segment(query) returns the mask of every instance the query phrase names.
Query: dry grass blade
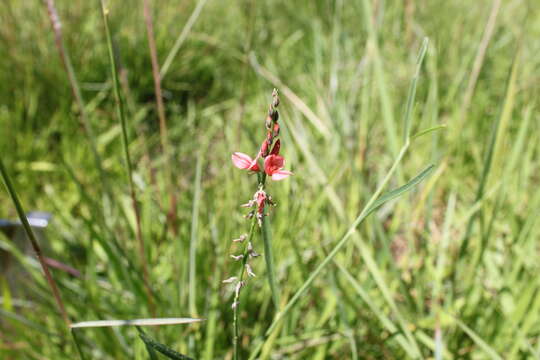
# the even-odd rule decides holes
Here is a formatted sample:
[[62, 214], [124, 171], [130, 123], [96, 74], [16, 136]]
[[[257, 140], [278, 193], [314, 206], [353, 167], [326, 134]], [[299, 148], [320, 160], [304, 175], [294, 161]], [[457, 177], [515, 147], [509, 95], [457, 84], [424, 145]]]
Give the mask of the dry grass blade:
[[187, 324], [200, 322], [205, 320], [194, 318], [146, 318], [144, 319], [120, 320], [108, 320], [86, 321], [71, 324], [70, 327], [73, 328], [106, 327], [127, 326], [149, 326], [172, 325]]

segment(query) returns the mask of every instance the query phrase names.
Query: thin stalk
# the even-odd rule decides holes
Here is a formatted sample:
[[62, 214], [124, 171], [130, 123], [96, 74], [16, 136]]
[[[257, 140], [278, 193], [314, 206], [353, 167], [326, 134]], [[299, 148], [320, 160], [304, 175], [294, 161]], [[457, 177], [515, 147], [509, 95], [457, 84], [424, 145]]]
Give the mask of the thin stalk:
[[11, 197], [27, 237], [31, 243], [33, 250], [39, 261], [49, 286], [51, 289], [61, 315], [68, 329], [71, 323], [62, 300], [57, 286], [49, 270], [48, 266], [36, 237], [29, 223], [24, 210], [9, 176], [0, 157], [0, 172], [7, 190]]
[[171, 154], [168, 136], [165, 111], [163, 100], [161, 82], [161, 76], [159, 70], [159, 66], [154, 32], [153, 21], [150, 4], [150, 0], [143, 0], [143, 11], [145, 19], [148, 43], [151, 60], [157, 111], [159, 120], [160, 132], [160, 138], [163, 154], [165, 158], [165, 173], [167, 180], [167, 185], [169, 188], [169, 197], [170, 195], [169, 209], [167, 217], [173, 233], [176, 233], [176, 211], [177, 201], [172, 178], [171, 162]]
[[97, 149], [97, 140], [87, 115], [85, 104], [75, 72], [70, 59], [69, 53], [64, 43], [62, 31], [62, 25], [55, 5], [54, 0], [43, 0], [47, 7], [49, 19], [50, 19], [55, 38], [55, 43], [61, 60], [69, 81], [72, 93], [78, 108], [81, 122], [86, 136], [90, 146], [90, 149], [94, 158], [95, 165], [100, 175], [100, 179], [105, 192], [110, 196], [111, 192], [108, 187], [104, 169], [102, 165], [102, 161]]
[[[236, 291], [233, 306], [233, 317], [234, 337], [233, 335], [234, 360], [238, 360], [239, 359], [238, 355], [239, 349], [238, 345], [239, 331], [238, 314], [238, 310], [240, 306], [240, 291]], [[239, 282], [240, 284], [243, 280], [245, 269], [249, 255], [249, 244], [252, 240], [255, 229], [256, 223], [256, 216], [253, 217], [248, 237], [245, 241], [245, 244], [242, 261], [242, 266], [240, 270]]]
[[114, 90], [117, 113], [121, 126], [122, 134], [122, 141], [124, 152], [131, 198], [132, 205], [135, 216], [136, 226], [136, 236], [139, 247], [139, 255], [143, 272], [143, 277], [148, 297], [150, 310], [154, 314], [153, 297], [149, 282], [149, 277], [144, 242], [142, 237], [141, 224], [141, 219], [140, 210], [137, 201], [133, 179], [133, 172], [129, 148], [126, 119], [124, 107], [120, 92], [120, 86], [117, 71], [116, 61], [113, 52], [112, 39], [108, 21], [108, 17], [109, 11], [105, 4], [105, 0], [101, 0], [102, 12], [106, 36]]
[[194, 188], [195, 186], [195, 191], [193, 199], [192, 216], [191, 231], [189, 255], [189, 283], [188, 287], [189, 289], [188, 300], [190, 312], [192, 317], [197, 316], [196, 303], [196, 260], [197, 250], [198, 230], [199, 208], [201, 193], [201, 184], [202, 162], [202, 155], [199, 153], [197, 160], [195, 181]]
[[76, 334], [76, 330], [72, 328], [71, 327], [70, 332], [71, 334], [75, 343], [77, 351], [81, 359], [82, 360], [86, 360], [86, 358], [79, 343], [79, 340]]
[[272, 294], [272, 299], [276, 308], [279, 309], [279, 305], [280, 303], [278, 287], [275, 274], [273, 256], [272, 246], [271, 242], [272, 238], [269, 220], [265, 217], [263, 217], [262, 222], [262, 228], [261, 230], [264, 247], [264, 256], [266, 264], [267, 270], [267, 274], [270, 287]]

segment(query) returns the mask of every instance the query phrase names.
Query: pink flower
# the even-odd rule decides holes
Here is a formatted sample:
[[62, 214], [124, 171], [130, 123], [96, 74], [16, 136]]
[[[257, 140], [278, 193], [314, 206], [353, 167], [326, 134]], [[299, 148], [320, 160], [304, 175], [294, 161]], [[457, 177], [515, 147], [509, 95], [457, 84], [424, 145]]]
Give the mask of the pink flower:
[[261, 190], [259, 190], [256, 194], [256, 196], [257, 210], [259, 214], [263, 214], [265, 204], [267, 201], [267, 196], [265, 192]]
[[[286, 178], [292, 174], [292, 172], [286, 170], [282, 170], [284, 163], [284, 159], [281, 155], [271, 154], [265, 158], [264, 165], [264, 169], [266, 174], [272, 177], [272, 180], [278, 181]], [[275, 144], [278, 145], [278, 143]], [[278, 149], [279, 152], [279, 146]]]
[[249, 155], [242, 153], [238, 152], [234, 152], [236, 153], [233, 153], [231, 158], [232, 158], [233, 163], [237, 168], [241, 169], [245, 169], [257, 172], [260, 171], [259, 167], [256, 161], [258, 159], [252, 159]]

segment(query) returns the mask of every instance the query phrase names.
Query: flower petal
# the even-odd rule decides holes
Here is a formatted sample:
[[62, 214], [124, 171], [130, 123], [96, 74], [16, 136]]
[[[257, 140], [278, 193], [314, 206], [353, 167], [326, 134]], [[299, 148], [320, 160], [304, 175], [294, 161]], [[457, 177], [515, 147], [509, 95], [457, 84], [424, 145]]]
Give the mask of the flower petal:
[[292, 172], [285, 170], [278, 170], [272, 174], [272, 180], [277, 181], [282, 180], [294, 174]]
[[243, 169], [249, 169], [253, 161], [250, 156], [246, 154], [238, 152], [234, 152], [231, 156], [233, 164], [238, 168]]
[[284, 159], [282, 156], [276, 155], [270, 155], [265, 158], [264, 165], [265, 171], [267, 175], [271, 176], [282, 168], [284, 163]]

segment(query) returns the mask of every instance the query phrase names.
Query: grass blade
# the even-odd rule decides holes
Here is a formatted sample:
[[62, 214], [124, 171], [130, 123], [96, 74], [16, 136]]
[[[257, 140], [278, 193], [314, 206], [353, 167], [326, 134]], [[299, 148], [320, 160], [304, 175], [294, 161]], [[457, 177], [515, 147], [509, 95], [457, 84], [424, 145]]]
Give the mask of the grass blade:
[[163, 65], [161, 68], [160, 75], [161, 79], [163, 79], [169, 69], [181, 46], [189, 34], [192, 28], [200, 14], [207, 0], [201, 0], [197, 3], [196, 7], [185, 25], [182, 31], [176, 40]]
[[71, 328], [78, 328], [101, 327], [131, 326], [150, 326], [169, 325], [188, 324], [203, 321], [203, 319], [191, 318], [147, 318], [143, 319], [123, 320], [107, 320], [87, 321], [75, 323], [70, 325]]
[[195, 190], [193, 202], [192, 213], [191, 231], [189, 255], [189, 282], [188, 286], [189, 290], [189, 299], [188, 299], [191, 316], [196, 316], [197, 311], [196, 306], [196, 258], [197, 250], [198, 230], [199, 208], [201, 193], [202, 154], [198, 153], [197, 160], [195, 182], [194, 186]]
[[412, 140], [413, 140], [420, 137], [425, 135], [434, 131], [443, 130], [441, 129], [445, 129], [448, 127], [445, 125], [437, 125], [424, 130], [420, 131], [412, 136], [411, 139]]
[[139, 255], [143, 273], [143, 277], [147, 293], [150, 311], [154, 314], [153, 298], [150, 286], [148, 268], [146, 259], [144, 242], [142, 238], [141, 221], [140, 209], [138, 205], [135, 191], [135, 187], [133, 179], [133, 171], [129, 147], [127, 124], [123, 101], [120, 92], [120, 87], [115, 57], [113, 52], [112, 37], [110, 30], [108, 21], [109, 11], [105, 4], [105, 0], [101, 0], [101, 5], [106, 37], [111, 70], [111, 74], [113, 79], [113, 85], [118, 118], [120, 122], [122, 133], [122, 141], [126, 165], [132, 205], [135, 216], [136, 224], [136, 236], [139, 249]]
[[423, 41], [422, 46], [419, 53], [416, 65], [416, 70], [411, 82], [408, 96], [407, 100], [407, 104], [404, 119], [404, 142], [410, 137], [410, 128], [412, 109], [414, 105], [413, 103], [416, 95], [416, 91], [417, 83], [420, 73], [421, 67], [423, 63], [424, 58], [426, 54], [429, 42], [427, 36]]
[[393, 111], [393, 107], [388, 89], [383, 63], [381, 59], [378, 39], [377, 28], [375, 22], [375, 15], [370, 0], [363, 0], [362, 3], [364, 19], [369, 37], [368, 41], [370, 52], [369, 56], [372, 57], [374, 73], [381, 104], [381, 110], [388, 142], [392, 152], [392, 155], [397, 156], [399, 147], [398, 135], [395, 123]]
[[388, 192], [383, 195], [376, 201], [373, 204], [367, 211], [367, 216], [374, 211], [379, 207], [385, 203], [400, 196], [406, 192], [409, 191], [418, 184], [423, 181], [426, 177], [430, 175], [433, 170], [435, 166], [434, 165], [430, 165], [414, 178], [404, 185]]
[[82, 95], [77, 77], [74, 70], [68, 50], [65, 45], [62, 30], [62, 26], [59, 15], [56, 8], [54, 0], [44, 0], [45, 4], [47, 8], [52, 27], [55, 37], [55, 43], [61, 60], [67, 75], [71, 87], [72, 93], [78, 108], [83, 129], [89, 143], [90, 149], [94, 158], [95, 165], [99, 173], [103, 188], [107, 195], [111, 196], [112, 192], [108, 185], [107, 179], [101, 158], [97, 149], [97, 138], [88, 117], [84, 99]]
[[165, 175], [167, 178], [167, 184], [169, 188], [170, 206], [168, 216], [173, 233], [176, 231], [176, 193], [173, 182], [171, 166], [172, 162], [171, 151], [169, 143], [168, 131], [162, 92], [161, 80], [161, 76], [159, 72], [159, 67], [154, 30], [151, 5], [149, 0], [143, 0], [143, 14], [145, 19], [147, 34], [148, 45], [151, 59], [152, 72], [154, 83], [154, 89], [156, 101], [156, 107], [159, 121], [161, 146], [164, 154], [165, 161], [164, 165]]
[[77, 351], [81, 359], [82, 360], [86, 360], [86, 358], [82, 350], [82, 348], [75, 330], [73, 329], [70, 330], [71, 334], [76, 346]]
[[[518, 56], [516, 54], [509, 75], [504, 103], [500, 114], [497, 118], [490, 140], [489, 147], [485, 157], [482, 171], [476, 194], [475, 202], [479, 202], [483, 198], [489, 175], [492, 169], [492, 165], [497, 159], [500, 152], [500, 144], [509, 120], [511, 116], [513, 107], [515, 101], [517, 72], [518, 66]], [[478, 213], [475, 213], [470, 219], [467, 225], [466, 231], [459, 251], [459, 257], [463, 256], [468, 247], [470, 238]]]
[[156, 341], [149, 337], [139, 328], [136, 329], [139, 331], [139, 336], [144, 343], [147, 347], [159, 352], [167, 357], [171, 359], [178, 360], [192, 360], [191, 358], [184, 355], [172, 349], [167, 346]]
[[[361, 286], [345, 267], [338, 262], [334, 260], [335, 264], [338, 268], [344, 275], [346, 280], [350, 283], [353, 289], [359, 294], [363, 301], [367, 304], [369, 308], [377, 317], [382, 324], [386, 329], [391, 334], [398, 332], [399, 327], [381, 310], [371, 298], [370, 296]], [[411, 346], [406, 339], [402, 334], [396, 335], [396, 340], [401, 346], [408, 355], [413, 358], [415, 353]]]

